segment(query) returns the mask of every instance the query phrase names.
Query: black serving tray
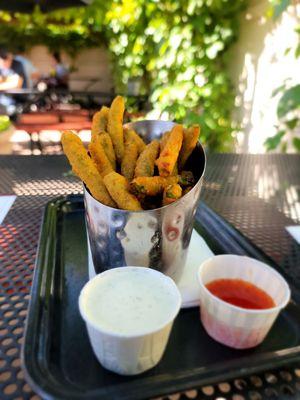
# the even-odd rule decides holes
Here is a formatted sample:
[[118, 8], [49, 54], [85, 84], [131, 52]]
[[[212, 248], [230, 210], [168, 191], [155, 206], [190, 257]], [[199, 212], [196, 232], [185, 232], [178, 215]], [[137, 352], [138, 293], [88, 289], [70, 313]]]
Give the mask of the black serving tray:
[[[23, 365], [27, 380], [36, 392], [45, 399], [145, 399], [184, 390], [198, 386], [249, 374], [288, 363], [300, 359], [300, 310], [296, 302], [291, 302], [281, 314], [264, 342], [259, 346], [250, 350], [234, 350], [217, 343], [206, 334], [200, 322], [198, 307], [182, 310], [175, 322], [166, 351], [161, 361], [155, 368], [134, 377], [123, 377], [110, 372], [101, 367], [92, 353], [84, 323], [80, 316], [78, 306], [78, 297], [81, 289], [88, 279], [87, 249], [83, 200], [82, 196], [70, 196], [54, 200], [47, 205], [44, 217], [32, 290], [22, 355]], [[245, 254], [272, 263], [264, 255], [232, 227], [201, 202], [196, 215], [196, 228], [206, 241], [215, 254], [226, 253]], [[298, 296], [297, 288], [292, 287], [293, 294]]]

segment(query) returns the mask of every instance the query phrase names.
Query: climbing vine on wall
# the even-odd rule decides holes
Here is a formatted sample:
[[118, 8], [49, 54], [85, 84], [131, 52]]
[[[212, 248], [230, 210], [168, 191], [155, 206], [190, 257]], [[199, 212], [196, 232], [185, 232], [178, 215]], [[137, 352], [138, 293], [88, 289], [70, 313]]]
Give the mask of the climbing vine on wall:
[[245, 6], [245, 0], [159, 0], [112, 0], [105, 2], [96, 0], [90, 6], [78, 9], [70, 9], [45, 15], [40, 13], [38, 9], [31, 15], [16, 15], [0, 14], [0, 37], [6, 40], [11, 47], [15, 43], [34, 44], [43, 43], [52, 48], [60, 47], [73, 54], [84, 47], [105, 44], [110, 51], [115, 78], [116, 90], [126, 94], [129, 86], [135, 84], [140, 94], [148, 94], [152, 108], [163, 117], [186, 123], [200, 123], [202, 128], [201, 136], [204, 143], [212, 150], [225, 151], [230, 149], [234, 141], [235, 126], [232, 120], [232, 113], [234, 106], [234, 92], [226, 68], [228, 51], [238, 35], [238, 18], [241, 11]]
[[[273, 92], [273, 97], [280, 95], [277, 108], [278, 125], [276, 127], [278, 132], [273, 136], [268, 138], [265, 142], [265, 146], [268, 151], [278, 150], [282, 152], [287, 152], [289, 147], [293, 148], [296, 152], [300, 153], [300, 81], [298, 76], [298, 83], [293, 85], [290, 78], [286, 80]], [[290, 0], [270, 0], [271, 7], [270, 10], [270, 16], [276, 21], [289, 6], [292, 5]], [[300, 59], [300, 24], [294, 29], [298, 36], [298, 40], [295, 48], [290, 47], [286, 47], [285, 54], [293, 52], [296, 59]], [[288, 46], [294, 45], [294, 43], [287, 43]]]

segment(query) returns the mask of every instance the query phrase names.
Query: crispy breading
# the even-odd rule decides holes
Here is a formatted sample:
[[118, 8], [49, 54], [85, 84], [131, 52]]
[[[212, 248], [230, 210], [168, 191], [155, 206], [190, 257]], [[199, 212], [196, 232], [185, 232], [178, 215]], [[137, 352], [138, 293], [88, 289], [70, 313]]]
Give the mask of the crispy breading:
[[[162, 152], [166, 144], [171, 132], [170, 131], [166, 131], [168, 132], [165, 132], [160, 141], [160, 152]], [[172, 175], [178, 175], [178, 166], [177, 162], [176, 162], [173, 170], [171, 174]]]
[[179, 199], [182, 195], [182, 189], [180, 185], [178, 184], [170, 184], [172, 185], [168, 185], [164, 190], [163, 195], [163, 206], [170, 204], [174, 202]]
[[119, 208], [126, 210], [133, 211], [137, 211], [142, 210], [142, 206], [138, 200], [134, 195], [129, 192], [129, 184], [125, 177], [113, 171], [104, 177], [104, 182], [108, 191], [117, 204]]
[[166, 131], [163, 135], [160, 140], [160, 152], [162, 152], [165, 146], [170, 135], [170, 131]]
[[130, 185], [131, 192], [137, 195], [143, 195], [154, 196], [162, 192], [163, 192], [164, 188], [170, 185], [170, 184], [174, 184], [178, 182], [178, 176], [171, 176], [166, 178], [158, 176], [154, 176], [152, 177], [138, 177], [133, 180]]
[[117, 160], [120, 164], [124, 155], [124, 144], [123, 121], [123, 117], [125, 106], [124, 98], [118, 95], [113, 101], [110, 108], [108, 116], [108, 133], [110, 134], [114, 148]]
[[94, 141], [90, 143], [88, 148], [92, 159], [94, 162], [100, 175], [103, 177], [114, 170], [104, 150], [100, 141], [100, 136], [97, 136], [94, 140]]
[[61, 141], [63, 145], [63, 141], [66, 143], [76, 143], [79, 145], [83, 145], [83, 143], [81, 139], [78, 135], [78, 134], [71, 130], [66, 130], [62, 132]]
[[136, 164], [135, 173], [135, 177], [141, 177], [143, 176], [150, 177], [154, 175], [155, 161], [157, 159], [159, 151], [159, 143], [157, 140], [153, 140], [152, 142], [148, 144], [139, 156], [139, 157]]
[[95, 140], [96, 136], [102, 133], [107, 131], [107, 124], [108, 120], [109, 108], [105, 106], [103, 106], [100, 111], [96, 112], [93, 117], [92, 121], [91, 134], [91, 139], [92, 143]]
[[104, 150], [106, 155], [110, 162], [114, 170], [116, 170], [116, 158], [112, 142], [110, 135], [106, 132], [105, 132], [100, 135], [99, 136], [99, 140]]
[[190, 186], [195, 184], [195, 178], [192, 172], [193, 171], [181, 171], [181, 174], [179, 175], [178, 176], [179, 179], [178, 182], [181, 186]]
[[125, 145], [124, 156], [121, 165], [121, 172], [124, 177], [129, 181], [133, 180], [134, 174], [134, 173], [139, 152], [138, 151], [138, 147], [136, 142], [129, 137], [127, 137], [125, 141]]
[[187, 162], [197, 143], [200, 130], [199, 126], [193, 126], [185, 130], [182, 125], [173, 125], [172, 129], [164, 133], [160, 139], [155, 139], [146, 145], [142, 137], [132, 129], [123, 128], [123, 117], [125, 109], [125, 102], [123, 96], [117, 96], [113, 101], [110, 108], [104, 106], [93, 116], [91, 140], [87, 151], [79, 137], [73, 131], [65, 131], [62, 136], [62, 143], [65, 153], [69, 160], [74, 172], [81, 178], [95, 199], [110, 206], [122, 209], [136, 211], [144, 209], [148, 210], [158, 208], [163, 205], [167, 205], [178, 199], [192, 189], [195, 183], [195, 178]]
[[178, 161], [180, 170], [183, 169], [185, 164], [187, 160], [190, 156], [194, 149], [197, 143], [199, 136], [200, 132], [200, 128], [199, 125], [195, 125], [191, 127], [183, 130], [183, 137], [182, 146], [179, 155]]
[[61, 140], [64, 152], [66, 155], [72, 167], [73, 172], [85, 183], [91, 194], [94, 198], [104, 204], [112, 207], [116, 207], [116, 203], [114, 202], [106, 188], [100, 175], [94, 163], [87, 153], [81, 140], [77, 135], [70, 131], [66, 131], [62, 133]]
[[176, 162], [172, 172], [171, 175], [174, 176], [178, 175], [178, 163]]
[[160, 176], [166, 177], [171, 175], [176, 163], [182, 143], [183, 137], [183, 129], [182, 125], [175, 125], [172, 129], [167, 139], [164, 147], [160, 154], [159, 158], [155, 161], [158, 168]]
[[145, 149], [146, 145], [142, 138], [132, 129], [125, 129], [124, 132], [125, 138], [125, 142], [129, 139], [133, 140], [137, 145], [139, 154]]

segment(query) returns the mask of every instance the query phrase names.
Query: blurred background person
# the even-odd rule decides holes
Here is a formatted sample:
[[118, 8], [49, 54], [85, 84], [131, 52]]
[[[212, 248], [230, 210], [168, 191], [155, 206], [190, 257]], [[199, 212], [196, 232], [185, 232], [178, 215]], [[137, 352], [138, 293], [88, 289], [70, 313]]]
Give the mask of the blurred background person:
[[69, 83], [69, 68], [62, 62], [61, 57], [59, 52], [52, 52], [54, 70], [53, 71], [53, 76], [55, 80], [55, 86], [58, 88], [64, 89], [68, 89]]
[[27, 88], [28, 86], [27, 78], [22, 63], [15, 58], [12, 53], [3, 48], [0, 48], [0, 91], [11, 90], [9, 89]]
[[69, 68], [62, 62], [61, 57], [59, 52], [54, 52], [50, 54], [52, 59], [51, 62], [51, 70], [49, 74], [42, 76], [38, 85], [39, 90], [42, 86], [41, 83], [45, 84], [47, 89], [63, 89], [67, 90], [69, 87]]
[[17, 89], [26, 89], [28, 84], [26, 75], [22, 63], [14, 58], [13, 54], [6, 49], [0, 47], [0, 113], [3, 114], [13, 116], [16, 112], [16, 97], [9, 95], [4, 95], [5, 91]]
[[40, 74], [38, 70], [26, 56], [25, 53], [25, 49], [23, 46], [19, 46], [17, 54], [14, 58], [17, 61], [21, 62], [22, 65], [26, 76], [27, 88], [31, 90], [34, 86], [35, 82], [39, 79], [40, 75]]

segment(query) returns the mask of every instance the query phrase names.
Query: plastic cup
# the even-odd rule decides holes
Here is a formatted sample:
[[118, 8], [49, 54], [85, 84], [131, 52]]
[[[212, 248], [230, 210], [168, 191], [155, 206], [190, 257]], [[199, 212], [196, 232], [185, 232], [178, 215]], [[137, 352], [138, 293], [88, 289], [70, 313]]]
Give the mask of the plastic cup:
[[[155, 366], [160, 360], [165, 350], [174, 320], [180, 310], [181, 302], [180, 293], [172, 279], [155, 270], [141, 267], [121, 267], [108, 270], [96, 276], [83, 287], [79, 299], [79, 307], [81, 315], [85, 322], [93, 351], [98, 360], [106, 369], [122, 375], [133, 375], [141, 373]], [[134, 296], [140, 301], [136, 306], [141, 314], [147, 316], [147, 322], [143, 318], [139, 327], [131, 325], [127, 328], [122, 325], [122, 318], [128, 316], [133, 304], [128, 300], [128, 296]], [[101, 307], [108, 305], [109, 313], [121, 313], [114, 316], [113, 325], [109, 317], [104, 317], [105, 313], [97, 319], [95, 315], [99, 312], [90, 313], [96, 303]], [[141, 301], [145, 295], [146, 290], [151, 299], [157, 295], [157, 299], [152, 314], [149, 309], [149, 303]], [[159, 303], [158, 287], [164, 292], [164, 306]], [[142, 279], [143, 287], [133, 286], [137, 279]], [[160, 315], [159, 319], [155, 318], [156, 310]], [[112, 294], [115, 301], [110, 301]]]
[[[290, 299], [291, 294], [288, 284], [284, 279], [276, 270], [261, 262], [245, 256], [229, 255], [219, 255], [211, 258], [202, 263], [199, 269], [198, 276], [200, 287], [200, 311], [202, 324], [209, 335], [218, 342], [237, 349], [244, 349], [254, 347], [262, 342], [270, 330], [280, 311], [286, 306]], [[276, 305], [275, 307], [266, 309], [247, 309], [235, 306], [224, 301], [212, 294], [204, 285], [216, 279], [241, 279], [251, 283], [263, 290], [272, 297]]]

